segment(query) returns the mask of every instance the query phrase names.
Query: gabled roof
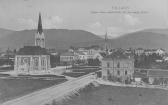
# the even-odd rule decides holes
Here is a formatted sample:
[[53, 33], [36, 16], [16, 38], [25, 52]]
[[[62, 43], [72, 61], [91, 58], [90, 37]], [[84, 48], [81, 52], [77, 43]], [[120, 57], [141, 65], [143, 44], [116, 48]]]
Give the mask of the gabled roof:
[[66, 52], [64, 53], [63, 53], [59, 56], [74, 56], [74, 53], [72, 52]]
[[117, 50], [119, 51], [114, 52], [111, 54], [106, 56], [104, 59], [134, 59], [133, 55], [131, 54], [125, 54], [124, 52]]
[[75, 53], [78, 53], [80, 55], [86, 55], [81, 51], [75, 51]]
[[16, 55], [50, 55], [46, 52], [48, 51], [44, 48], [39, 47], [41, 46], [25, 46], [22, 48], [20, 48]]
[[103, 57], [103, 58], [107, 56], [107, 54], [103, 52], [98, 53]]

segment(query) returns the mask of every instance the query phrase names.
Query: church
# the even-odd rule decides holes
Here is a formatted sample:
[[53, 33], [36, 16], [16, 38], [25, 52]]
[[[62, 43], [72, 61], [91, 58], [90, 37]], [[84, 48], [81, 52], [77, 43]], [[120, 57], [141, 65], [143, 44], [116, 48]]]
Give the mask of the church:
[[42, 23], [41, 15], [39, 12], [38, 28], [36, 33], [35, 34], [35, 45], [33, 46], [24, 46], [24, 47], [19, 49], [19, 50], [15, 56], [15, 60], [14, 69], [17, 73], [30, 74], [43, 73], [47, 73], [50, 68], [50, 55], [48, 54], [46, 49], [45, 48], [45, 36], [43, 32]]

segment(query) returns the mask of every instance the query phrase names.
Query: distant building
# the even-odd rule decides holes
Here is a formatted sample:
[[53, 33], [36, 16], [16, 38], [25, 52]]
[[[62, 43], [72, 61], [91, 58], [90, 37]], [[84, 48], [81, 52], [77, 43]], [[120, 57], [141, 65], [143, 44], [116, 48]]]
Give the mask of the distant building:
[[76, 56], [76, 60], [86, 61], [87, 59], [87, 55], [81, 51], [74, 51], [74, 55]]
[[74, 52], [64, 52], [66, 53], [62, 53], [60, 56], [60, 62], [68, 64], [72, 64], [75, 60], [75, 56]]
[[41, 16], [39, 13], [39, 19], [37, 33], [35, 35], [35, 46], [26, 46], [20, 49], [19, 50], [16, 54], [15, 57], [15, 61], [14, 70], [20, 73], [30, 73], [43, 72], [47, 72], [50, 68], [50, 55], [48, 54], [46, 49], [45, 48], [45, 38], [43, 32], [42, 25]]
[[149, 82], [150, 84], [161, 85], [167, 85], [168, 83], [168, 70], [149, 70], [147, 73], [148, 79], [149, 77]]
[[155, 49], [147, 49], [143, 52], [146, 53], [144, 54], [148, 56], [153, 54], [157, 52], [156, 51]]
[[102, 61], [103, 58], [106, 57], [106, 53], [100, 52], [101, 53], [96, 53], [93, 58], [95, 59], [99, 59], [99, 61]]
[[165, 50], [160, 48], [161, 49], [157, 49], [155, 53], [161, 56], [163, 56], [167, 53], [166, 52]]
[[102, 78], [105, 80], [110, 80], [115, 81], [115, 80], [123, 82], [129, 82], [132, 78], [133, 80], [134, 68], [134, 60], [133, 56], [124, 54], [120, 52], [116, 51], [118, 52], [115, 52], [110, 55], [105, 57], [102, 61]]
[[139, 49], [135, 49], [134, 53], [139, 56], [143, 54], [144, 54], [144, 49], [142, 48], [137, 48]]

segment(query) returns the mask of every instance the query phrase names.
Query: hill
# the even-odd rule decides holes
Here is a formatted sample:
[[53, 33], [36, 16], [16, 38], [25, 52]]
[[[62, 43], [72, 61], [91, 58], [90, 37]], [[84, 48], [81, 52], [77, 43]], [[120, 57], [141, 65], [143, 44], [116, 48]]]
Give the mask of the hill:
[[[99, 45], [103, 46], [104, 42], [104, 39], [92, 33], [86, 31], [80, 30], [76, 30], [58, 29], [48, 29], [43, 31], [46, 36], [46, 44], [47, 48], [66, 49], [70, 47], [71, 46], [82, 46]], [[147, 30], [137, 31], [139, 32], [130, 33], [114, 39], [109, 39], [109, 46], [113, 48], [129, 48], [131, 47], [136, 48], [140, 47], [145, 48], [163, 48], [167, 50], [168, 50], [168, 29], [145, 29]], [[8, 48], [6, 47], [15, 48], [19, 48], [24, 46], [22, 45], [34, 45], [34, 35], [36, 32], [35, 30], [31, 30], [15, 31], [6, 30], [0, 29], [0, 39], [0, 48]]]
[[[76, 30], [58, 29], [48, 29], [43, 31], [46, 36], [46, 45], [48, 48], [52, 48], [63, 49], [68, 48], [68, 47], [77, 43], [83, 42], [87, 42], [97, 40], [101, 40], [101, 38], [89, 32], [81, 30]], [[0, 38], [0, 47], [3, 48], [7, 48], [9, 46], [11, 48], [19, 48], [24, 46], [22, 45], [34, 45], [34, 36], [36, 32], [35, 30], [25, 30], [21, 31], [15, 31], [11, 33], [10, 33], [4, 37]]]

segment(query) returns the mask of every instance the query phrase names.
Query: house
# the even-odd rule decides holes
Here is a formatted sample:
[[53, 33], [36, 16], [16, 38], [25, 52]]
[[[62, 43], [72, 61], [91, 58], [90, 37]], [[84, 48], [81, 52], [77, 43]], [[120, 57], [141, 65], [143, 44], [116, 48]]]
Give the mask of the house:
[[148, 56], [154, 54], [156, 51], [156, 49], [146, 49], [144, 52], [146, 56]]
[[24, 46], [22, 49], [21, 47], [17, 53], [16, 52], [14, 66], [14, 70], [19, 73], [35, 73], [48, 72], [48, 71], [50, 68], [50, 55], [48, 54], [46, 49], [45, 48], [45, 37], [43, 32], [42, 25], [41, 14], [39, 14], [38, 28], [36, 33], [35, 34], [35, 46]]
[[62, 53], [60, 56], [60, 62], [67, 64], [73, 64], [73, 63], [76, 59], [74, 52], [64, 52], [66, 53]]
[[149, 70], [147, 73], [148, 79], [149, 77], [149, 82], [150, 84], [161, 85], [165, 85], [166, 84], [167, 86], [168, 82], [168, 70]]
[[102, 60], [106, 55], [106, 53], [100, 52], [101, 53], [96, 53], [93, 58], [94, 59], [99, 59], [99, 61], [103, 61]]
[[86, 61], [87, 59], [87, 55], [81, 51], [74, 51], [74, 55], [76, 56], [76, 60]]
[[166, 53], [164, 49], [160, 48], [161, 49], [157, 49], [155, 53], [161, 56], [165, 55], [165, 53]]
[[139, 49], [135, 49], [134, 52], [135, 54], [139, 56], [143, 54], [144, 54], [144, 49], [142, 48], [137, 48]]
[[110, 55], [109, 55], [102, 59], [102, 79], [105, 80], [117, 81], [124, 82], [124, 83], [129, 82], [133, 79], [134, 69], [134, 59], [132, 55], [128, 55], [123, 53], [119, 51], [115, 52]]

